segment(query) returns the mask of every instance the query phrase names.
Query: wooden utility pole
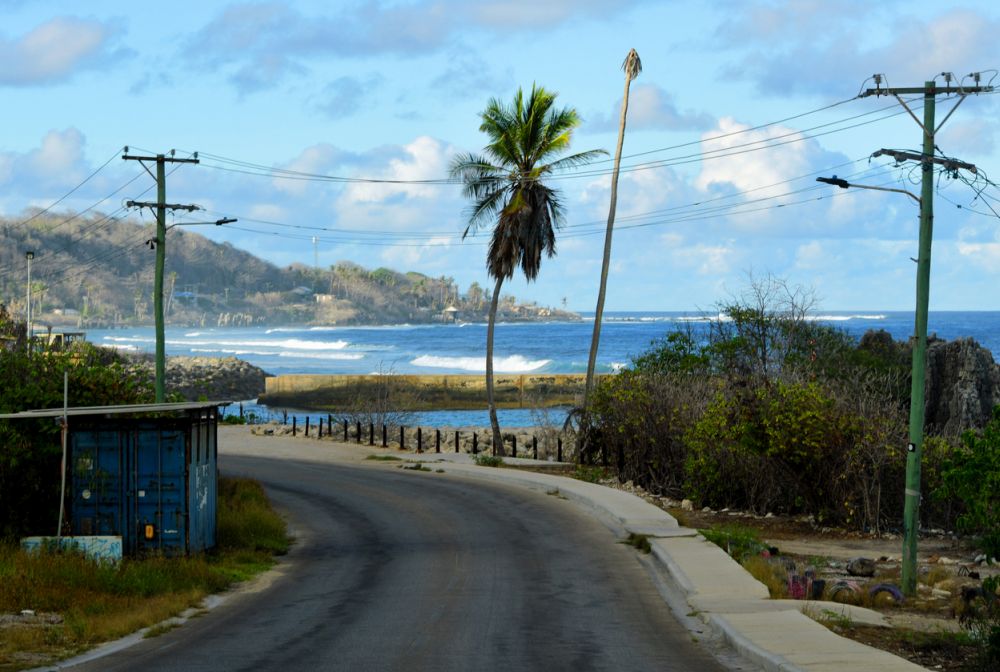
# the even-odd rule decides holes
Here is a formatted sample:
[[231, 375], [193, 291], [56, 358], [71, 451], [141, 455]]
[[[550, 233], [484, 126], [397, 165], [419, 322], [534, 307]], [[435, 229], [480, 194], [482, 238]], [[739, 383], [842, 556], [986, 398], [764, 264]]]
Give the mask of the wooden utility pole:
[[[911, 596], [916, 593], [917, 571], [917, 548], [921, 479], [921, 461], [925, 407], [925, 376], [930, 267], [933, 219], [934, 169], [936, 164], [945, 165], [948, 170], [956, 171], [960, 168], [975, 172], [975, 166], [935, 156], [935, 134], [968, 95], [992, 92], [993, 86], [979, 86], [979, 73], [969, 75], [976, 84], [972, 86], [951, 86], [952, 74], [943, 72], [945, 86], [938, 86], [935, 81], [928, 81], [921, 87], [881, 88], [882, 75], [875, 75], [876, 88], [863, 91], [860, 97], [893, 95], [922, 129], [922, 152], [915, 153], [881, 149], [876, 155], [889, 155], [899, 162], [912, 159], [920, 161], [922, 170], [916, 288], [915, 327], [914, 331], [915, 341], [912, 353], [912, 365], [909, 428], [909, 440], [907, 451], [903, 528], [902, 589], [905, 594]], [[935, 125], [935, 99], [940, 95], [957, 96], [957, 101], [939, 125]], [[902, 95], [921, 95], [924, 107], [922, 122], [902, 99]]]
[[[156, 263], [154, 283], [155, 338], [156, 342], [155, 367], [155, 394], [157, 403], [165, 402], [165, 354], [163, 277], [165, 258], [166, 210], [180, 210], [193, 211], [199, 208], [195, 205], [166, 204], [165, 163], [199, 163], [196, 153], [193, 158], [178, 158], [161, 154], [150, 156], [129, 155], [127, 146], [121, 159], [138, 161], [154, 179], [157, 185], [157, 202], [145, 202], [127, 201], [127, 207], [147, 207], [154, 210], [156, 217], [156, 237], [149, 242], [156, 252]], [[145, 163], [155, 161], [156, 171], [155, 176]]]

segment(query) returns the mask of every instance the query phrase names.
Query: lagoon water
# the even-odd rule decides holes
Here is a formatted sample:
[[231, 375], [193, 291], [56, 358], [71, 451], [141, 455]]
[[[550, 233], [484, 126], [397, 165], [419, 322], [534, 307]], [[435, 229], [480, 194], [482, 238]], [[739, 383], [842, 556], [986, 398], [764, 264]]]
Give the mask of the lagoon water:
[[[365, 327], [323, 327], [171, 328], [166, 330], [167, 355], [233, 356], [246, 360], [273, 375], [297, 373], [336, 374], [396, 373], [407, 374], [484, 373], [486, 324], [450, 324]], [[585, 314], [581, 322], [501, 323], [496, 326], [494, 366], [497, 373], [585, 373], [594, 318]], [[653, 342], [673, 330], [691, 328], [695, 334], [703, 333], [718, 316], [691, 312], [606, 312], [597, 369], [607, 373], [626, 365]], [[1000, 311], [977, 312], [939, 311], [930, 313], [928, 331], [948, 340], [970, 336], [998, 356], [1000, 352]], [[837, 327], [858, 338], [869, 329], [884, 329], [899, 341], [913, 334], [913, 312], [861, 312], [835, 311], [813, 316], [817, 321]], [[87, 333], [89, 341], [126, 350], [152, 352], [156, 349], [152, 327], [119, 330], [94, 330]], [[418, 420], [429, 425], [488, 425], [485, 411], [420, 413]], [[507, 426], [527, 426], [539, 422], [529, 410], [504, 411], [500, 421]]]

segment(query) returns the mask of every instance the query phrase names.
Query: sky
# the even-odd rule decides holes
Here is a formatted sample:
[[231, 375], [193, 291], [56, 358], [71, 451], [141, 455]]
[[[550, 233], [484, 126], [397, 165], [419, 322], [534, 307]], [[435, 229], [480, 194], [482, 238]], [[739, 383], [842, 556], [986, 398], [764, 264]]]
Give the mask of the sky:
[[[131, 154], [199, 155], [201, 163], [168, 165], [167, 202], [200, 205], [205, 211], [175, 216], [172, 224], [236, 217], [236, 224], [189, 228], [277, 263], [328, 266], [339, 261], [453, 277], [463, 291], [473, 282], [491, 286], [485, 267], [487, 232], [461, 239], [469, 216], [460, 186], [446, 180], [454, 156], [483, 149], [479, 115], [491, 98], [509, 102], [518, 87], [545, 86], [582, 117], [570, 151], [606, 150], [610, 155], [591, 165], [551, 176], [567, 210], [554, 258], [544, 260], [535, 283], [517, 276], [503, 287], [522, 300], [592, 312], [596, 303], [624, 81], [621, 63], [634, 47], [644, 66], [630, 92], [606, 310], [707, 311], [767, 274], [814, 291], [823, 310], [913, 310], [919, 207], [905, 194], [823, 185], [815, 177], [838, 175], [854, 183], [919, 193], [919, 167], [872, 154], [881, 148], [920, 151], [922, 128], [893, 97], [859, 96], [881, 74], [881, 87], [917, 87], [953, 72], [952, 84], [990, 84], [1000, 67], [1000, 5], [982, 0], [963, 2], [828, 0], [708, 0], [701, 2], [622, 0], [422, 0], [338, 2], [39, 2], [0, 0], [0, 215], [20, 222], [31, 207], [66, 213], [82, 210], [151, 221], [148, 212], [123, 210], [125, 200], [155, 200], [155, 184], [137, 162], [120, 159], [125, 145]], [[977, 167], [935, 179], [930, 310], [1000, 310], [1000, 187], [1000, 96], [968, 95], [947, 119], [958, 98], [937, 98], [939, 153]], [[905, 96], [909, 108], [922, 119], [922, 100]]]

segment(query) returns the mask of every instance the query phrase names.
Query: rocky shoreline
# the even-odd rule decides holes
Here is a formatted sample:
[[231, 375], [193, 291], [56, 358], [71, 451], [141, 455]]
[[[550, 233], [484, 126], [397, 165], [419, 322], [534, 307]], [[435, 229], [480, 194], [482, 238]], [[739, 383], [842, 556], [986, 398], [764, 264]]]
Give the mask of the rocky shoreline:
[[[262, 369], [240, 359], [232, 357], [169, 356], [166, 360], [166, 376], [165, 383], [168, 394], [179, 394], [187, 401], [210, 400], [224, 400], [237, 401], [257, 398], [265, 389], [265, 379], [269, 374]], [[135, 367], [148, 372], [150, 380], [156, 375], [153, 355], [144, 354], [132, 357]]]

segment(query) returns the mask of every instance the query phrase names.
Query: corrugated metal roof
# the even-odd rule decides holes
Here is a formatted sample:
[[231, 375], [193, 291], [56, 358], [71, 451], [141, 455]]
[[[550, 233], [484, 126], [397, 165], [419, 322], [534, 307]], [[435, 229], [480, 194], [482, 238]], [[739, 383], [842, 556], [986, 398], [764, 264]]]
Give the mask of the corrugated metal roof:
[[232, 401], [206, 401], [202, 402], [157, 403], [147, 404], [104, 406], [80, 407], [29, 410], [11, 414], [0, 414], [0, 419], [20, 419], [60, 417], [64, 415], [71, 416], [84, 416], [91, 415], [96, 416], [145, 413], [171, 412], [192, 410], [229, 405]]

